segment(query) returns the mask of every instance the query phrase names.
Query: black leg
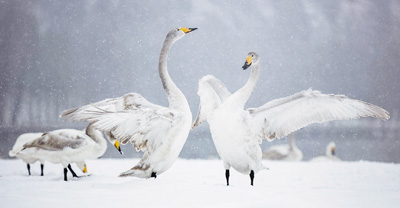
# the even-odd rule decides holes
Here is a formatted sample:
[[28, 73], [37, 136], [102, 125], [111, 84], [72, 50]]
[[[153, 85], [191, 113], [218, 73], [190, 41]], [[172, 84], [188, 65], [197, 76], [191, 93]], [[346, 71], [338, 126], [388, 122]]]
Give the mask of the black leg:
[[225, 176], [226, 176], [227, 186], [229, 186], [229, 181], [230, 173], [229, 169], [226, 169]]
[[41, 176], [45, 175], [43, 173], [44, 168], [44, 164], [41, 164]]
[[79, 178], [76, 173], [75, 173], [71, 167], [71, 166], [69, 163], [68, 168], [72, 174], [74, 176], [72, 177], [76, 177]]
[[67, 181], [67, 172], [68, 172], [67, 168], [64, 168], [64, 181]]
[[30, 168], [30, 164], [28, 162], [27, 164], [28, 174], [31, 175]]
[[249, 175], [250, 175], [251, 183], [252, 187], [253, 185], [254, 176], [254, 172], [252, 169]]
[[152, 177], [156, 178], [157, 176], [155, 172], [152, 172], [151, 177]]

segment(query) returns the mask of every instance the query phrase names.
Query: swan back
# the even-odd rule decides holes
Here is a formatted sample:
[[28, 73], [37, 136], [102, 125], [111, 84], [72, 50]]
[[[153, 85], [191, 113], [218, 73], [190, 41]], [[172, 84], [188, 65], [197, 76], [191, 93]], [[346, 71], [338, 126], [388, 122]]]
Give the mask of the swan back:
[[10, 157], [14, 157], [23, 149], [23, 145], [42, 136], [43, 133], [23, 133], [25, 134], [21, 134], [17, 139], [12, 149], [12, 150], [9, 151], [9, 155]]

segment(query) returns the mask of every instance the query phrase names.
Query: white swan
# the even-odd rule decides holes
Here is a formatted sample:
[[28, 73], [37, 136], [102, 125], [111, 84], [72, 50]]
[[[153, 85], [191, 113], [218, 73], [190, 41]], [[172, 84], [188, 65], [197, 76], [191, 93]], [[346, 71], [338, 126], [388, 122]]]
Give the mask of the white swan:
[[288, 144], [275, 145], [270, 147], [263, 152], [263, 154], [262, 159], [273, 160], [294, 161], [298, 161], [302, 160], [303, 156], [303, 154], [301, 150], [296, 146], [294, 139], [294, 134], [292, 133], [288, 135], [288, 140], [289, 138]]
[[139, 94], [135, 93], [130, 93], [118, 98], [108, 99], [92, 104], [69, 110], [63, 112], [61, 116], [66, 116], [75, 121], [80, 121], [82, 120], [92, 122], [95, 127], [103, 131], [110, 133], [123, 144], [131, 142], [137, 151], [144, 151], [144, 154], [140, 162], [129, 170], [120, 174], [120, 176], [133, 176], [144, 178], [156, 177], [158, 175], [169, 169], [177, 158], [186, 140], [190, 130], [192, 115], [187, 101], [185, 97], [172, 80], [167, 70], [167, 62], [168, 54], [173, 43], [181, 38], [186, 34], [198, 28], [175, 28], [168, 33], [164, 42], [159, 59], [159, 74], [165, 91], [168, 97], [169, 103], [169, 107], [165, 107], [153, 104], [149, 102]]
[[342, 161], [336, 155], [335, 157], [335, 152], [336, 146], [334, 142], [329, 142], [326, 148], [326, 155], [324, 156], [318, 156], [309, 160], [312, 162], [318, 162], [335, 161]]
[[[36, 162], [36, 161], [40, 161], [41, 165], [41, 176], [45, 175], [43, 174], [44, 169], [44, 162], [45, 162], [43, 158], [37, 158], [30, 156], [32, 155], [24, 154], [17, 154], [23, 149], [23, 145], [42, 136], [44, 134], [42, 133], [24, 133], [19, 136], [16, 141], [13, 147], [9, 152], [9, 156], [12, 157], [16, 157], [22, 160], [26, 163], [27, 163], [28, 174], [31, 175], [30, 168], [30, 164], [32, 164]], [[81, 161], [76, 163], [78, 167], [79, 168], [85, 173], [87, 172], [87, 168], [85, 162]]]
[[103, 134], [90, 125], [86, 128], [86, 132], [73, 129], [62, 129], [48, 132], [39, 137], [23, 145], [23, 148], [16, 154], [23, 157], [27, 156], [54, 163], [61, 163], [64, 168], [64, 180], [67, 181], [67, 168], [69, 169], [74, 177], [77, 177], [76, 173], [71, 169], [70, 163], [77, 163], [79, 168], [83, 168], [83, 172], [86, 172], [86, 167], [84, 164], [84, 159], [94, 159], [103, 155], [107, 147], [106, 141], [102, 135]]
[[270, 141], [276, 138], [281, 138], [295, 131], [312, 123], [317, 123], [334, 120], [355, 119], [361, 117], [366, 117], [371, 116], [383, 119], [388, 119], [389, 115], [387, 111], [377, 106], [362, 101], [350, 99], [342, 95], [326, 95], [316, 91], [308, 90], [297, 93], [289, 97], [273, 100], [258, 108], [251, 108], [244, 111], [244, 106], [251, 95], [256, 85], [259, 75], [259, 59], [256, 53], [250, 52], [247, 57], [243, 69], [247, 69], [252, 64], [252, 69], [250, 77], [244, 86], [231, 95], [223, 84], [214, 77], [209, 75], [204, 77], [200, 80], [198, 94], [200, 97], [200, 105], [198, 114], [193, 124], [192, 129], [206, 119], [209, 124], [214, 143], [219, 154], [223, 161], [227, 183], [229, 186], [229, 171], [230, 167], [244, 174], [249, 174], [253, 186], [254, 173], [264, 168], [261, 163], [262, 153], [259, 145], [264, 137]]

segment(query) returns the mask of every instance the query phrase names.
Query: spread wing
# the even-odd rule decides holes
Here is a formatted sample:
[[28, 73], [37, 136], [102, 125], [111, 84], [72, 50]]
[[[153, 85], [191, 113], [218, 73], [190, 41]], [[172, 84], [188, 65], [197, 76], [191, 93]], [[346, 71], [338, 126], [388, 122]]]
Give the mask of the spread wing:
[[129, 93], [121, 97], [108, 99], [80, 107], [70, 109], [63, 112], [60, 116], [61, 117], [67, 117], [67, 118], [76, 116], [77, 115], [81, 114], [84, 112], [92, 111], [96, 111], [98, 108], [102, 109], [106, 111], [119, 111], [136, 109], [137, 108], [143, 106], [151, 108], [152, 107], [154, 108], [158, 106], [147, 101], [144, 97], [139, 94], [135, 93]]
[[[81, 120], [86, 120], [86, 118], [80, 116], [87, 115], [88, 112], [98, 112], [100, 108], [102, 111], [117, 112], [127, 110], [133, 110], [139, 108], [152, 108], [154, 109], [160, 107], [157, 105], [155, 105], [147, 101], [144, 97], [137, 93], [129, 93], [121, 97], [106, 99], [105, 100], [79, 107], [67, 110], [61, 113], [60, 117], [72, 118], [76, 121]], [[114, 134], [110, 131], [104, 131], [106, 137], [113, 145], [117, 139]]]
[[[74, 121], [86, 121], [91, 122], [94, 127], [102, 131], [111, 132], [116, 139], [123, 144], [131, 142], [136, 149], [145, 151], [153, 149], [160, 145], [166, 137], [171, 129], [176, 126], [179, 120], [183, 119], [183, 114], [179, 111], [152, 104], [139, 94], [132, 93], [120, 98], [107, 100], [99, 102], [99, 106], [95, 104], [84, 106], [73, 111], [69, 111], [61, 116], [66, 116]], [[114, 103], [112, 105], [101, 105], [105, 103]], [[120, 108], [121, 104], [125, 108]], [[106, 106], [106, 110], [102, 108]]]
[[358, 100], [350, 99], [343, 95], [332, 95], [322, 94], [318, 91], [314, 91], [310, 89], [284, 98], [277, 99], [269, 102], [258, 108], [246, 109], [252, 117], [253, 131], [258, 134], [258, 136], [272, 141], [276, 137], [281, 138], [301, 128], [313, 123], [320, 123], [335, 120], [342, 120], [357, 119], [361, 117], [377, 117], [383, 119], [389, 119], [389, 113], [385, 110], [372, 104]]
[[222, 82], [211, 75], [207, 75], [200, 79], [199, 83], [198, 94], [200, 97], [200, 103], [198, 113], [196, 118], [192, 125], [192, 129], [203, 122], [203, 121], [207, 120], [208, 115], [217, 108], [231, 95], [230, 93]]

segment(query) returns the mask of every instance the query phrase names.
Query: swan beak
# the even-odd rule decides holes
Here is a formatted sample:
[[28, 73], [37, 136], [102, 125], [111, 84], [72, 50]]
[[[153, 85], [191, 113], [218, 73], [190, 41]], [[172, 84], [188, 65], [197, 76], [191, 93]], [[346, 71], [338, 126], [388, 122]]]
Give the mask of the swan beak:
[[84, 166], [83, 173], [87, 173], [87, 168], [86, 163]]
[[335, 155], [335, 148], [333, 147], [332, 146], [331, 151], [332, 155]]
[[197, 28], [187, 28], [181, 27], [180, 30], [184, 32], [186, 34], [191, 32], [195, 30], [197, 30]]
[[120, 144], [118, 140], [116, 140], [114, 144], [114, 145], [120, 153], [121, 154], [123, 154], [122, 150], [121, 152]]
[[252, 56], [247, 56], [246, 59], [246, 61], [244, 65], [242, 66], [243, 70], [246, 70], [252, 63]]

